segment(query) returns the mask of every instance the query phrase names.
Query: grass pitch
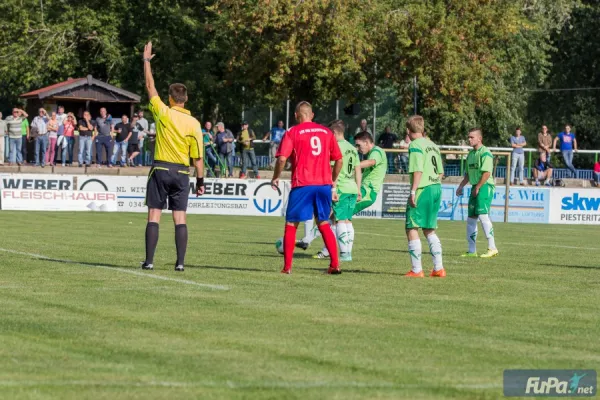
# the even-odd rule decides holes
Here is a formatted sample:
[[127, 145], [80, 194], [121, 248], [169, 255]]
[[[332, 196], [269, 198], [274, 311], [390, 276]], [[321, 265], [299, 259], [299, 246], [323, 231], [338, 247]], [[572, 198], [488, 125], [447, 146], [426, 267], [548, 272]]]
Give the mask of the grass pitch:
[[[502, 370], [512, 368], [599, 368], [600, 235], [597, 227], [512, 224], [494, 224], [500, 256], [489, 260], [459, 258], [465, 247], [465, 223], [442, 222], [439, 231], [448, 275], [446, 279], [406, 279], [401, 276], [410, 269], [402, 221], [355, 220], [354, 262], [343, 264], [342, 276], [323, 276], [328, 261], [310, 259], [323, 243], [319, 238], [307, 252], [297, 251], [292, 276], [280, 275], [283, 259], [275, 252], [274, 241], [283, 235], [283, 219], [210, 216], [190, 216], [187, 266], [183, 274], [173, 272], [175, 254], [172, 223], [168, 215], [163, 216], [154, 272], [142, 272], [138, 263], [144, 259], [144, 214], [0, 212], [0, 222], [3, 232], [0, 249], [0, 397], [10, 399], [354, 399], [371, 398], [392, 399], [489, 399], [502, 398]], [[424, 253], [424, 270], [430, 272], [432, 259]], [[485, 250], [485, 239], [480, 231], [479, 252]]]

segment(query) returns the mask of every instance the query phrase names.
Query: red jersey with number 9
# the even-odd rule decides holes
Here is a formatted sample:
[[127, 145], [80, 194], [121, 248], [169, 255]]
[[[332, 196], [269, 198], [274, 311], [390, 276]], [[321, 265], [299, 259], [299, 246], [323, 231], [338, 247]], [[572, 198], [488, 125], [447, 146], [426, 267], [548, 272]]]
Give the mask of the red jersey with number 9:
[[327, 128], [314, 122], [305, 122], [290, 128], [285, 134], [278, 149], [276, 157], [283, 156], [287, 157], [292, 162], [292, 188], [306, 186], [311, 186], [332, 185], [332, 178], [331, 161], [336, 161], [342, 158], [342, 155], [333, 132]]

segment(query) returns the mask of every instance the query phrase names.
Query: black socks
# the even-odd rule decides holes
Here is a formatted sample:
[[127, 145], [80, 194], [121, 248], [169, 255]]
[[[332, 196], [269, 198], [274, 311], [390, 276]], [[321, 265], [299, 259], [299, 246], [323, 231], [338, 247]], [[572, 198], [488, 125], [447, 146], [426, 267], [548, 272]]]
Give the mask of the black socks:
[[157, 245], [159, 236], [159, 224], [154, 222], [148, 222], [146, 228], [145, 236], [146, 250], [146, 257], [145, 264], [153, 264], [153, 259]]
[[177, 259], [176, 266], [180, 265], [184, 265], [184, 261], [187, 249], [188, 235], [187, 225], [185, 224], [175, 225], [175, 241], [176, 245]]

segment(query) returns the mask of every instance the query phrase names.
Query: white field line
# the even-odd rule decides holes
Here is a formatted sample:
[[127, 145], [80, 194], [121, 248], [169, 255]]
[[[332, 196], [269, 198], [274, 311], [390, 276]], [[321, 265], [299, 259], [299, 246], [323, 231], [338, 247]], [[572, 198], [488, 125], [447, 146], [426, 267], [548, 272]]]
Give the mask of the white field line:
[[241, 389], [312, 389], [316, 388], [335, 389], [350, 389], [354, 388], [373, 389], [437, 389], [447, 387], [458, 389], [477, 390], [495, 389], [502, 388], [502, 384], [466, 384], [443, 386], [445, 385], [409, 384], [400, 384], [385, 382], [361, 382], [351, 381], [345, 382], [331, 381], [300, 382], [260, 381], [255, 382], [213, 381], [181, 382], [161, 381], [143, 381], [139, 382], [116, 381], [112, 382], [104, 380], [98, 381], [76, 380], [0, 380], [0, 387], [28, 387], [51, 386], [63, 387], [70, 386], [121, 387], [156, 387], [179, 388], [218, 388]]
[[[535, 246], [538, 247], [547, 247], [568, 249], [587, 250], [600, 250], [600, 248], [592, 247], [585, 247], [569, 246], [549, 244], [540, 243], [536, 243]], [[501, 241], [498, 243], [514, 246], [525, 246], [529, 247], [532, 245], [522, 242], [518, 243], [514, 242], [507, 242]], [[389, 237], [393, 234], [388, 235], [368, 232], [361, 231], [357, 231], [356, 234], [362, 234], [376, 236]], [[449, 238], [442, 236], [440, 238], [441, 242], [448, 241], [453, 241], [466, 242], [466, 239]], [[404, 232], [398, 232], [403, 236], [404, 236]], [[496, 236], [497, 244], [499, 239]]]
[[0, 248], [0, 251], [3, 252], [26, 256], [42, 260], [55, 261], [68, 264], [80, 265], [90, 267], [131, 274], [133, 275], [155, 279], [180, 283], [190, 285], [206, 288], [217, 290], [229, 290], [230, 288], [226, 286], [220, 285], [205, 284], [187, 280], [167, 277], [158, 275], [120, 268], [103, 265], [99, 265], [83, 264], [75, 261], [53, 258], [38, 254], [18, 251], [9, 249]]

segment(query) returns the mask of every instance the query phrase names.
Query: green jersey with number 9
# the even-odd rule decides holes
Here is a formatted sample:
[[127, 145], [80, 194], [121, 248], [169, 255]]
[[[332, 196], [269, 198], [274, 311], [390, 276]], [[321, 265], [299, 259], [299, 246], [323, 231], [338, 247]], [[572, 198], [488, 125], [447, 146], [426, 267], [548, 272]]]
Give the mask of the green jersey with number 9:
[[360, 164], [358, 153], [355, 147], [345, 140], [339, 140], [338, 143], [343, 159], [343, 166], [337, 180], [337, 191], [341, 194], [358, 194], [358, 188], [355, 179], [355, 168]]
[[437, 145], [427, 138], [421, 138], [411, 141], [409, 147], [409, 166], [410, 182], [412, 186], [413, 180], [414, 172], [422, 172], [422, 177], [417, 188], [421, 188], [437, 184], [441, 184], [440, 174], [443, 174], [443, 166], [440, 151]]

